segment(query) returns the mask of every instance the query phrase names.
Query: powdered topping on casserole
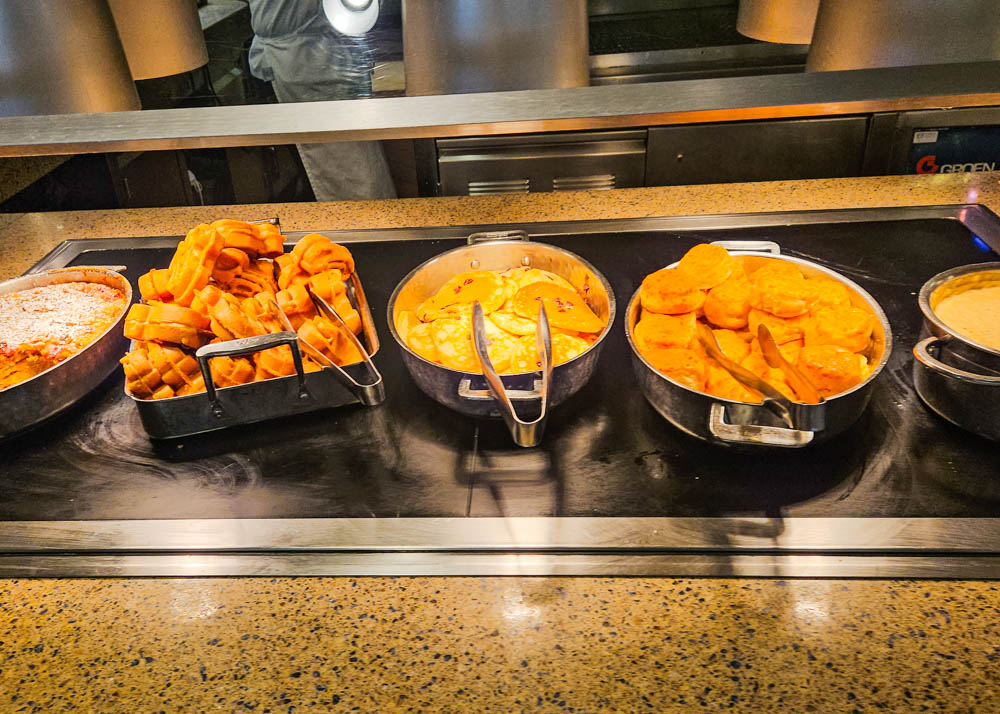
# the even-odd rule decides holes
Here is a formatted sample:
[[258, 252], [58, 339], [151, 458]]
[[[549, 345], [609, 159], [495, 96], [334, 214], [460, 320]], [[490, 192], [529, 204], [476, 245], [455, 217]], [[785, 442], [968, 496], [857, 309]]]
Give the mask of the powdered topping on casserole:
[[0, 389], [5, 389], [32, 377], [68, 358], [91, 343], [114, 322], [123, 309], [125, 296], [122, 290], [99, 283], [87, 282], [67, 282], [42, 286], [0, 295]]

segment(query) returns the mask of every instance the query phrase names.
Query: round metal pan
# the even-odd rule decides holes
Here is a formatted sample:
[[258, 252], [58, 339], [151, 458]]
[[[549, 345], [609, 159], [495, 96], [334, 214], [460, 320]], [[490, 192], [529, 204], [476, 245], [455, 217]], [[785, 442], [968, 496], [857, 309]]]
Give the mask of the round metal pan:
[[35, 426], [72, 405], [96, 387], [114, 371], [128, 344], [122, 333], [122, 324], [132, 300], [132, 289], [127, 278], [109, 268], [81, 266], [57, 269], [26, 275], [0, 284], [0, 293], [4, 294], [47, 285], [70, 282], [96, 282], [120, 289], [126, 294], [123, 307], [116, 320], [91, 343], [75, 354], [34, 377], [0, 391], [0, 439], [8, 438]]
[[855, 283], [836, 272], [809, 261], [780, 254], [780, 246], [767, 241], [719, 241], [734, 256], [747, 256], [747, 263], [769, 260], [782, 260], [796, 264], [806, 276], [820, 275], [838, 280], [850, 290], [852, 303], [871, 311], [877, 319], [869, 352], [869, 362], [875, 364], [871, 374], [861, 383], [852, 389], [829, 398], [818, 404], [797, 404], [794, 429], [761, 405], [735, 401], [696, 391], [677, 382], [658, 371], [638, 352], [632, 332], [640, 313], [639, 289], [634, 293], [628, 305], [625, 318], [626, 337], [632, 352], [633, 367], [643, 393], [652, 406], [668, 421], [686, 433], [707, 441], [725, 446], [798, 448], [829, 440], [849, 427], [860, 417], [869, 402], [875, 382], [890, 357], [892, 343], [891, 328], [883, 310], [870, 294]]
[[1000, 441], [1000, 351], [977, 342], [949, 328], [935, 313], [935, 307], [945, 296], [975, 284], [1000, 282], [1000, 261], [956, 267], [934, 276], [923, 285], [918, 296], [918, 304], [924, 316], [924, 337], [914, 347], [913, 379], [917, 393], [929, 408], [947, 420], [978, 435]]
[[[476, 417], [501, 416], [500, 407], [489, 391], [483, 375], [451, 369], [419, 356], [406, 345], [396, 329], [396, 317], [401, 310], [413, 310], [456, 274], [471, 270], [503, 270], [524, 265], [550, 271], [566, 279], [579, 290], [592, 310], [607, 323], [591, 348], [575, 358], [553, 368], [547, 395], [547, 405], [553, 406], [565, 400], [585, 385], [594, 372], [603, 344], [615, 317], [616, 306], [613, 291], [607, 279], [582, 258], [555, 246], [528, 240], [523, 231], [469, 235], [468, 244], [432, 258], [411, 271], [397, 286], [389, 300], [388, 319], [390, 332], [400, 347], [404, 364], [421, 390], [440, 403], [464, 414]], [[541, 376], [539, 372], [500, 376], [510, 401], [530, 410], [542, 407]]]

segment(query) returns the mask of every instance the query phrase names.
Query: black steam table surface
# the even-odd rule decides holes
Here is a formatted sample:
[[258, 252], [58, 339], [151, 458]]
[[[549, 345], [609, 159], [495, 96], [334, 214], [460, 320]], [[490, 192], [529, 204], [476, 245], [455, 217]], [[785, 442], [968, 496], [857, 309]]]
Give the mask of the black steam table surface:
[[[29, 433], [0, 444], [0, 574], [79, 575], [339, 573], [364, 574], [603, 573], [990, 577], [1000, 560], [1000, 445], [964, 432], [927, 410], [914, 392], [910, 371], [922, 320], [915, 295], [926, 279], [952, 266], [998, 259], [1000, 220], [978, 205], [518, 225], [537, 239], [577, 252], [608, 277], [619, 303], [618, 315], [591, 383], [552, 412], [541, 448], [515, 448], [500, 421], [470, 420], [424, 396], [409, 378], [385, 323], [388, 297], [401, 278], [421, 261], [462, 243], [461, 236], [483, 227], [326, 233], [352, 247], [383, 345], [375, 359], [386, 380], [387, 402], [378, 408], [353, 406], [177, 440], [154, 442], [147, 437], [117, 373], [74, 407]], [[636, 386], [622, 327], [624, 306], [644, 275], [679, 258], [694, 243], [722, 239], [772, 239], [787, 253], [830, 267], [861, 284], [884, 308], [894, 332], [894, 350], [866, 412], [855, 426], [833, 441], [812, 448], [745, 453], [707, 444], [678, 432], [648, 405]], [[130, 279], [168, 262], [177, 237], [66, 241], [33, 269], [77, 264], [125, 265]]]

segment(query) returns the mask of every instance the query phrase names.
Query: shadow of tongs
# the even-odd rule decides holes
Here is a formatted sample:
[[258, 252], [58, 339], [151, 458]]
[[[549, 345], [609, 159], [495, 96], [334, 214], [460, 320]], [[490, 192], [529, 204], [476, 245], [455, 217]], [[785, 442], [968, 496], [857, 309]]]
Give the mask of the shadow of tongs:
[[[374, 364], [368, 351], [335, 310], [327, 304], [325, 300], [306, 287], [308, 293], [319, 313], [333, 322], [352, 343], [362, 356], [364, 365], [371, 379], [366, 383], [359, 382], [346, 371], [320, 351], [301, 338], [297, 339], [300, 348], [324, 367], [332, 370], [331, 374], [365, 406], [374, 406], [380, 404], [385, 400], [385, 389], [382, 376]], [[296, 332], [287, 317], [273, 299], [268, 302], [272, 314], [287, 331]]]
[[486, 334], [484, 313], [480, 304], [477, 300], [473, 305], [473, 338], [474, 348], [482, 367], [488, 391], [495, 401], [513, 439], [518, 446], [527, 447], [537, 446], [541, 442], [547, 417], [552, 373], [552, 350], [549, 324], [544, 304], [540, 304], [540, 310], [535, 335], [541, 373], [541, 387], [539, 393], [539, 415], [531, 421], [523, 420], [517, 415], [503, 382], [493, 366], [488, 354], [489, 340]]
[[762, 395], [762, 405], [777, 416], [791, 429], [803, 429], [805, 420], [801, 416], [802, 405], [791, 401], [765, 380], [759, 377], [737, 363], [725, 357], [711, 329], [703, 323], [697, 323], [697, 336], [700, 343], [707, 353], [735, 379], [744, 386]]

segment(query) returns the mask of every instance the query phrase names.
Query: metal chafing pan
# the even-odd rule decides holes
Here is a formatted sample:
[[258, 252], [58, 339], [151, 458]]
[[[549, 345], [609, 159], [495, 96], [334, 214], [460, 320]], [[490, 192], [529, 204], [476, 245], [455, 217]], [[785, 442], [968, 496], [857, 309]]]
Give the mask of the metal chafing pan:
[[116, 271], [105, 267], [79, 267], [55, 269], [23, 276], [0, 284], [0, 293], [9, 293], [47, 285], [70, 282], [95, 282], [117, 288], [124, 292], [125, 301], [121, 312], [113, 323], [96, 339], [77, 353], [36, 376], [0, 392], [0, 439], [9, 437], [28, 429], [57, 414], [80, 399], [96, 387], [114, 371], [127, 342], [122, 335], [122, 324], [132, 300], [132, 288], [127, 279]]
[[1000, 441], [1000, 351], [977, 342], [948, 327], [935, 313], [935, 308], [944, 297], [985, 284], [1000, 284], [1000, 261], [956, 267], [935, 275], [923, 285], [918, 296], [918, 304], [924, 316], [924, 337], [914, 347], [913, 379], [917, 393], [927, 406], [948, 421], [986, 438]]
[[[364, 358], [361, 362], [341, 368], [329, 361], [320, 371], [306, 373], [303, 368], [299, 340], [288, 324], [284, 332], [202, 346], [196, 354], [206, 386], [206, 392], [157, 400], [138, 399], [124, 389], [136, 406], [143, 426], [151, 438], [160, 439], [175, 438], [213, 431], [224, 428], [356, 403], [373, 406], [384, 401], [384, 385], [381, 375], [370, 359], [380, 348], [370, 310], [357, 274], [353, 273], [348, 284], [348, 295], [361, 317], [365, 345], [352, 334], [334, 310], [321, 299], [310, 293], [320, 312], [340, 325], [352, 338]], [[296, 374], [224, 388], [215, 388], [209, 367], [210, 360], [215, 357], [245, 355], [287, 344], [292, 351]], [[274, 304], [280, 318], [285, 318]]]
[[[403, 362], [420, 389], [433, 399], [461, 413], [475, 417], [504, 417], [515, 441], [522, 446], [535, 446], [541, 438], [546, 410], [567, 399], [585, 385], [595, 370], [602, 347], [614, 321], [616, 306], [613, 290], [605, 277], [579, 256], [553, 245], [531, 241], [523, 231], [498, 231], [469, 235], [466, 245], [441, 254], [423, 263], [403, 278], [390, 297], [387, 312], [390, 332], [400, 347]], [[411, 350], [396, 330], [396, 318], [401, 310], [413, 310], [456, 274], [470, 270], [505, 270], [519, 266], [529, 266], [550, 271], [566, 279], [580, 291], [589, 307], [607, 323], [595, 343], [578, 357], [551, 368], [551, 377], [546, 379], [545, 370], [501, 376], [491, 384], [483, 374], [458, 371], [427, 360]], [[515, 406], [538, 416], [533, 422], [523, 422], [514, 411]], [[494, 397], [500, 387], [506, 392], [506, 399]], [[541, 345], [548, 328], [538, 331]]]
[[883, 369], [891, 353], [892, 332], [884, 312], [871, 295], [855, 283], [836, 272], [806, 260], [780, 254], [780, 246], [770, 241], [717, 241], [734, 256], [746, 256], [749, 263], [767, 260], [779, 260], [795, 263], [806, 276], [822, 275], [838, 280], [850, 290], [852, 303], [871, 312], [877, 319], [868, 353], [869, 362], [875, 364], [868, 377], [854, 388], [826, 399], [818, 404], [792, 403], [793, 408], [785, 422], [762, 405], [733, 401], [691, 389], [659, 372], [638, 352], [632, 332], [640, 314], [639, 289], [634, 293], [627, 308], [625, 321], [626, 337], [632, 352], [633, 367], [643, 393], [652, 406], [666, 419], [684, 432], [713, 443], [730, 446], [798, 448], [828, 440], [847, 429], [860, 417], [869, 402], [876, 379]]

